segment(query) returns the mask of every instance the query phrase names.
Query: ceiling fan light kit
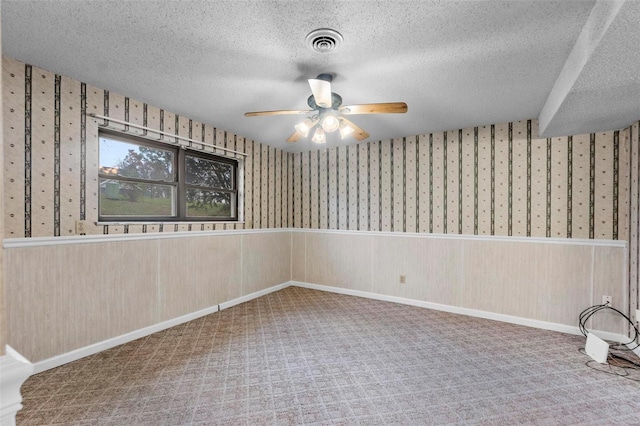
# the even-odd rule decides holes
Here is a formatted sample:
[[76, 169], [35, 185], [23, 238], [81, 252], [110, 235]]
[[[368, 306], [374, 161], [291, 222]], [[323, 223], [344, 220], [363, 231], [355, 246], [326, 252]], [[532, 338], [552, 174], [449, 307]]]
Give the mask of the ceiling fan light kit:
[[332, 76], [328, 74], [320, 74], [317, 78], [308, 80], [312, 93], [307, 100], [310, 110], [283, 110], [248, 112], [244, 116], [282, 115], [287, 114], [313, 114], [294, 126], [296, 131], [288, 138], [286, 142], [296, 142], [301, 137], [306, 138], [315, 127], [311, 141], [321, 144], [326, 143], [326, 133], [339, 132], [341, 140], [353, 135], [359, 142], [369, 137], [368, 133], [343, 116], [345, 115], [393, 113], [406, 113], [408, 109], [406, 103], [402, 102], [363, 104], [342, 106], [342, 97], [331, 91]]
[[[307, 79], [312, 95], [308, 97], [307, 102], [310, 110], [283, 110], [248, 112], [244, 115], [248, 117], [253, 116], [295, 114], [313, 114], [295, 125], [295, 132], [287, 138], [287, 142], [295, 142], [302, 137], [306, 138], [315, 127], [311, 140], [316, 143], [322, 144], [326, 143], [326, 133], [339, 132], [341, 140], [353, 135], [359, 142], [369, 137], [368, 133], [342, 116], [347, 115], [393, 113], [407, 113], [407, 105], [403, 102], [365, 104], [342, 106], [342, 97], [332, 91], [331, 86], [333, 75], [326, 73], [321, 73], [314, 79]], [[333, 29], [322, 28], [310, 32], [305, 39], [307, 46], [314, 51], [325, 53], [332, 51], [343, 41], [342, 35]]]
[[299, 135], [303, 137], [307, 137], [309, 132], [313, 126], [317, 123], [317, 120], [313, 120], [310, 118], [306, 118], [304, 121], [295, 125], [295, 128]]
[[341, 119], [339, 119], [340, 123], [339, 126], [339, 130], [341, 138], [342, 139], [346, 138], [348, 136], [353, 133], [355, 129], [348, 124], [342, 117]]
[[323, 119], [322, 122], [322, 127], [324, 131], [329, 133], [334, 132], [339, 128], [340, 123], [337, 117], [331, 113], [327, 113]]
[[325, 132], [322, 127], [317, 127], [312, 138], [312, 141], [319, 144], [323, 144], [326, 143], [326, 137]]

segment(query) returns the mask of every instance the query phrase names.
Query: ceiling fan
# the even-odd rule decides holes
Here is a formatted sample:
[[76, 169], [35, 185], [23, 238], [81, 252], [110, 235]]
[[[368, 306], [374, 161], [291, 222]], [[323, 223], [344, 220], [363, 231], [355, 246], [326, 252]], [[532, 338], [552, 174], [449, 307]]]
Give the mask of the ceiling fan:
[[288, 138], [286, 142], [295, 142], [302, 137], [307, 137], [311, 131], [315, 127], [311, 141], [322, 144], [326, 142], [326, 134], [338, 130], [342, 139], [352, 134], [359, 142], [369, 137], [367, 132], [343, 116], [348, 115], [394, 113], [406, 113], [408, 109], [406, 103], [402, 102], [362, 104], [343, 106], [341, 96], [331, 91], [332, 74], [319, 74], [317, 78], [308, 80], [312, 94], [307, 100], [310, 110], [282, 110], [247, 112], [243, 115], [248, 117], [257, 116], [293, 114], [310, 114], [305, 120], [295, 126], [296, 131]]

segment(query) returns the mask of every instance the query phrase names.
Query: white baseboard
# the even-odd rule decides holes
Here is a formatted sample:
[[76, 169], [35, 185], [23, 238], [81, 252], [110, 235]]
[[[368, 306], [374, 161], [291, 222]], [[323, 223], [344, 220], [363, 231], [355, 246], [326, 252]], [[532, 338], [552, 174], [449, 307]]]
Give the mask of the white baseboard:
[[149, 335], [172, 327], [219, 311], [251, 300], [282, 289], [289, 286], [291, 282], [285, 282], [257, 292], [244, 296], [185, 315], [165, 321], [93, 344], [59, 355], [34, 363], [34, 369], [33, 374], [36, 374], [94, 354]]
[[34, 363], [34, 374], [36, 374], [94, 354], [149, 335], [169, 328], [201, 317], [219, 311], [219, 305], [215, 305], [186, 315], [185, 315], [165, 321], [93, 344], [59, 355]]
[[[291, 281], [291, 285], [306, 288], [342, 294], [355, 296], [431, 309], [458, 314], [516, 324], [536, 328], [566, 333], [576, 335], [582, 335], [578, 326], [573, 326], [514, 316], [473, 309], [417, 300], [362, 291], [329, 286], [295, 281]], [[629, 339], [623, 335], [610, 332], [596, 330], [595, 333], [603, 339], [618, 342], [623, 342]]]
[[218, 305], [220, 310], [226, 309], [231, 307], [254, 299], [265, 295], [273, 292], [281, 290], [289, 286], [291, 282], [286, 282], [268, 288], [263, 290], [258, 291], [226, 302], [224, 302]]
[[17, 412], [23, 407], [20, 389], [25, 380], [32, 374], [34, 366], [26, 359], [8, 345], [5, 346], [5, 355], [0, 357], [0, 370], [2, 374], [0, 376], [0, 425], [5, 426], [15, 426], [15, 417]]
[[[201, 317], [254, 299], [290, 286], [294, 286], [391, 302], [488, 319], [577, 335], [581, 335], [578, 327], [490, 312], [472, 309], [416, 300], [324, 285], [314, 284], [296, 281], [288, 281], [208, 308], [137, 330], [62, 354], [33, 364], [33, 374], [47, 370], [146, 336]], [[594, 333], [603, 339], [618, 342], [622, 342], [629, 339], [620, 334], [596, 330]], [[635, 351], [640, 356], [640, 348]]]

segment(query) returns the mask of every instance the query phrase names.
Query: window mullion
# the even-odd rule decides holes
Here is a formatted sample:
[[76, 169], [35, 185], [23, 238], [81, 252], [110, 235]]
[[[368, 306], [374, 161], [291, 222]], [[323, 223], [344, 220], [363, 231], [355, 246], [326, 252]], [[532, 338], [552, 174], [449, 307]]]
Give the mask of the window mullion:
[[186, 153], [186, 149], [178, 149], [178, 156], [177, 160], [178, 164], [177, 171], [178, 172], [177, 177], [178, 188], [177, 201], [177, 216], [182, 219], [186, 219], [187, 214], [186, 197]]

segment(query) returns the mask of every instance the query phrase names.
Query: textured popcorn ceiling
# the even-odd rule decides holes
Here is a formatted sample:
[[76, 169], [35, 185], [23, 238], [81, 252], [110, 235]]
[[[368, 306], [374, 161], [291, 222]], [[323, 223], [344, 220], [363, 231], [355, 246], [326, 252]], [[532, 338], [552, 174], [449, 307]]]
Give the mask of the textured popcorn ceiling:
[[[345, 104], [403, 101], [410, 107], [407, 114], [352, 116], [352, 120], [371, 134], [369, 141], [539, 117], [544, 137], [607, 130], [626, 126], [640, 118], [639, 75], [640, 2], [612, 2], [578, 1], [137, 1], [2, 1], [2, 50], [6, 56], [98, 86], [277, 147], [295, 151], [318, 148], [306, 139], [292, 145], [284, 142], [302, 116], [243, 117], [245, 111], [305, 108], [310, 91], [306, 80], [324, 72], [334, 74], [333, 90], [342, 96]], [[320, 27], [335, 28], [345, 37], [337, 51], [321, 54], [305, 47], [305, 35]], [[333, 136], [328, 143], [355, 143], [354, 138], [341, 142]]]

